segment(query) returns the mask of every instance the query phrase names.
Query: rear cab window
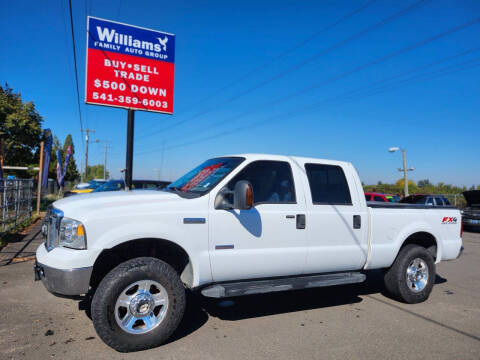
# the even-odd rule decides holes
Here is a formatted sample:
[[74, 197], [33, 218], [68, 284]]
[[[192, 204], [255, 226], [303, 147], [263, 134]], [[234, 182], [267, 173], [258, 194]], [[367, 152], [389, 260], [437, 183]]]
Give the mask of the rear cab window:
[[348, 183], [343, 170], [340, 166], [336, 165], [306, 163], [305, 168], [309, 184], [312, 197], [312, 204], [317, 205], [327, 204], [334, 205], [352, 205], [352, 200]]

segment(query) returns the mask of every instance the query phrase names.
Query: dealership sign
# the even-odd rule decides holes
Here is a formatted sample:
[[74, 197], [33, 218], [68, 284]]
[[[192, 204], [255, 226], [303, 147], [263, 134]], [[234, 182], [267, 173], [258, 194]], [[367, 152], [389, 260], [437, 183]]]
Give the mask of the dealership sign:
[[87, 17], [87, 48], [86, 103], [165, 113], [173, 114], [174, 63], [175, 45], [175, 36], [171, 34], [120, 23], [93, 17]]

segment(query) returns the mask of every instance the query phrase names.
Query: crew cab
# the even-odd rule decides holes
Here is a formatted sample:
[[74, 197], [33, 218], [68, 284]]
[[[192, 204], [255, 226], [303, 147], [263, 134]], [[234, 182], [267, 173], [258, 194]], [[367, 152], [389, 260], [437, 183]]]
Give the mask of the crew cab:
[[418, 303], [427, 299], [435, 282], [435, 263], [459, 257], [462, 248], [460, 211], [455, 207], [366, 202], [361, 182], [354, 167], [348, 162], [263, 154], [246, 154], [209, 159], [162, 190], [124, 191], [89, 194], [56, 201], [46, 216], [43, 228], [45, 242], [36, 252], [35, 275], [50, 292], [64, 296], [87, 294], [92, 298], [91, 311], [94, 326], [99, 336], [111, 347], [121, 352], [134, 351], [153, 347], [164, 343], [177, 327], [184, 313], [187, 289], [198, 292], [204, 296], [219, 298], [362, 282], [366, 278], [365, 269], [385, 269], [385, 287], [395, 298], [408, 303]]

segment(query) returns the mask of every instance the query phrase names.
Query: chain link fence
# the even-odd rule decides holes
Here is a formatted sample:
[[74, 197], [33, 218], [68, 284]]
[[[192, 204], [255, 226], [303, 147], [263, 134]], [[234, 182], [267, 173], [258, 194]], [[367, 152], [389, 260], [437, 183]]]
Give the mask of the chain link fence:
[[34, 179], [4, 179], [2, 182], [0, 179], [0, 208], [1, 212], [0, 225], [0, 233], [7, 231], [31, 216], [32, 212], [32, 205], [35, 194], [34, 191]]

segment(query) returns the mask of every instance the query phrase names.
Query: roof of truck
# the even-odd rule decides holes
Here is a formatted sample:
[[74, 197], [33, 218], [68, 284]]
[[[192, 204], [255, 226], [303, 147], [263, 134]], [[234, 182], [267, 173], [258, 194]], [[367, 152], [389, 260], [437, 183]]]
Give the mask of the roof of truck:
[[259, 160], [283, 160], [290, 159], [295, 161], [304, 162], [319, 162], [329, 164], [337, 164], [350, 165], [351, 163], [349, 162], [334, 160], [316, 158], [308, 157], [303, 157], [284, 155], [271, 154], [253, 153], [245, 153], [241, 154], [234, 154], [222, 156], [221, 157], [235, 156], [240, 157], [244, 157], [248, 159]]

